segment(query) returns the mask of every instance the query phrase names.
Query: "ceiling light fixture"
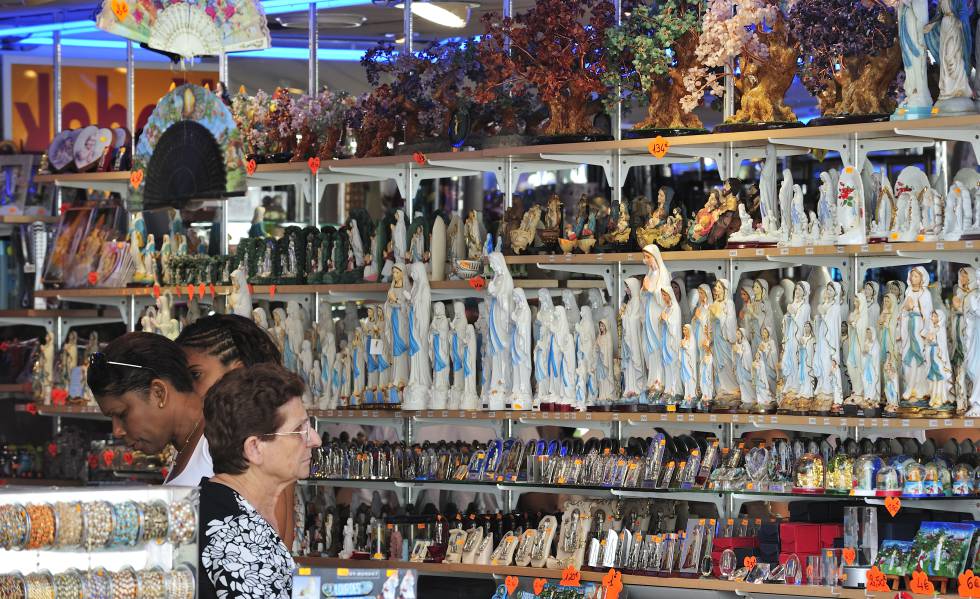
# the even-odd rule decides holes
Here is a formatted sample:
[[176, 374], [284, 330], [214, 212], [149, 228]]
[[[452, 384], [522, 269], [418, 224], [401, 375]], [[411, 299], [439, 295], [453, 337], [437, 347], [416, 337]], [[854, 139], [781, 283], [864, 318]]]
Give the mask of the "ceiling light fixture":
[[[468, 24], [471, 10], [476, 5], [466, 2], [439, 2], [416, 0], [411, 3], [411, 10], [414, 15], [438, 25], [450, 28], [463, 28]], [[395, 8], [404, 8], [404, 3], [395, 4]]]

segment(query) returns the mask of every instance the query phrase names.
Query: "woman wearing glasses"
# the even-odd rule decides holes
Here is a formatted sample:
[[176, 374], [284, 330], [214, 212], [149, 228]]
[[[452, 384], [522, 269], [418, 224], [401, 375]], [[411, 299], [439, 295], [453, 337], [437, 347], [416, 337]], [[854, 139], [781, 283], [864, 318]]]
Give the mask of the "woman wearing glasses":
[[90, 355], [87, 377], [88, 384], [103, 414], [111, 418], [113, 435], [132, 448], [145, 453], [159, 453], [170, 443], [177, 451], [168, 467], [167, 484], [196, 485], [200, 478], [211, 474], [211, 459], [206, 447], [199, 447], [204, 426], [201, 396], [196, 392], [184, 354], [176, 344], [162, 335], [137, 332], [126, 334], [112, 341], [104, 350]]
[[290, 598], [294, 564], [289, 551], [277, 533], [276, 499], [284, 488], [308, 476], [312, 450], [320, 445], [320, 438], [312, 428], [302, 401], [305, 386], [297, 376], [276, 365], [262, 364], [251, 368], [235, 370], [227, 374], [210, 389], [205, 400], [205, 436], [210, 446], [215, 475], [201, 480], [199, 549], [200, 553], [199, 598], [252, 599]]

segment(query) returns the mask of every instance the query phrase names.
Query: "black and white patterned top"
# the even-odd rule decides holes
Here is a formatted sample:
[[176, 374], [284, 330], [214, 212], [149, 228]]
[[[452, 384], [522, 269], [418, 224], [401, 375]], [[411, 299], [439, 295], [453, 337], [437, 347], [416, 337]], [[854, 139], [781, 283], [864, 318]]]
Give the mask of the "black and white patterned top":
[[292, 577], [295, 565], [291, 555], [273, 527], [240, 495], [228, 486], [201, 479], [199, 549], [200, 553], [199, 588], [198, 599], [289, 599], [291, 595]]

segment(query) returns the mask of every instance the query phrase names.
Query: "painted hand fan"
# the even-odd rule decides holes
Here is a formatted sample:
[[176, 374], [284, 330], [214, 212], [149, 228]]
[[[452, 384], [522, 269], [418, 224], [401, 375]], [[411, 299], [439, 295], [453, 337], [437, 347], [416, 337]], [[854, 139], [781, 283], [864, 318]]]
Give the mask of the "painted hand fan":
[[149, 118], [137, 145], [130, 180], [131, 190], [130, 203], [147, 209], [164, 206], [181, 207], [191, 200], [210, 199], [243, 194], [246, 187], [245, 159], [240, 133], [229, 110], [214, 93], [201, 86], [187, 84], [176, 88], [160, 100]]
[[226, 52], [268, 48], [271, 42], [264, 12], [257, 0], [192, 0], [188, 2], [180, 0], [104, 0], [96, 25], [102, 30], [145, 44], [150, 48], [186, 57], [220, 54], [222, 50]]

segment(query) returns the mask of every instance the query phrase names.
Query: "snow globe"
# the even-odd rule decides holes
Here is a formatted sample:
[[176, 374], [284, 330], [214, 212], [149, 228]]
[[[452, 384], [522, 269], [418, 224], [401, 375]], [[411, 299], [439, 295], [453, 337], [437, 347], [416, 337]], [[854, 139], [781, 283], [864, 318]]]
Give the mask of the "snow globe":
[[968, 464], [961, 462], [954, 467], [952, 474], [952, 494], [955, 496], [965, 496], [974, 494], [973, 484], [975, 473], [973, 468]]
[[850, 495], [854, 487], [854, 458], [845, 453], [841, 452], [833, 456], [829, 461], [827, 465], [826, 480], [826, 489], [828, 494], [835, 494]]
[[892, 466], [882, 466], [878, 471], [876, 475], [875, 495], [879, 497], [900, 496], [902, 492], [901, 478], [897, 469]]
[[826, 469], [823, 457], [819, 454], [813, 453], [807, 453], [802, 456], [797, 465], [794, 480], [794, 493], [811, 494], [820, 494], [824, 492], [825, 484], [825, 477]]
[[925, 483], [926, 475], [926, 469], [923, 465], [913, 461], [905, 462], [902, 472], [904, 481], [902, 488], [902, 495], [906, 497], [923, 497], [927, 496]]
[[874, 496], [875, 492], [876, 480], [877, 474], [882, 467], [883, 463], [879, 456], [872, 454], [865, 454], [855, 459], [853, 472], [855, 483], [853, 494], [863, 496]]

